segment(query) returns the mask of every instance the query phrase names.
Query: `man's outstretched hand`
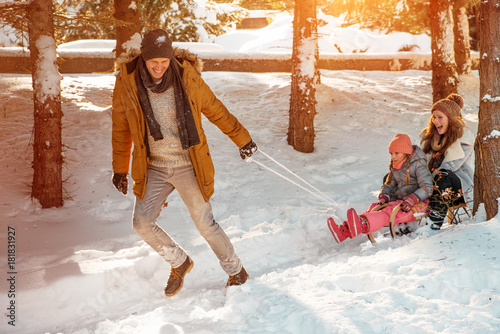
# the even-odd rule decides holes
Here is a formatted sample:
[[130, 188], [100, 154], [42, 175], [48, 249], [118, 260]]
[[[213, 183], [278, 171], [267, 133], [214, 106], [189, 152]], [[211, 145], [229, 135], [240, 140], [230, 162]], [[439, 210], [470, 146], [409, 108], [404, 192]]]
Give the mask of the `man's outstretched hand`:
[[123, 193], [123, 195], [127, 195], [128, 189], [128, 183], [127, 174], [114, 173], [113, 176], [112, 180], [113, 184], [117, 190]]
[[246, 159], [252, 156], [258, 150], [258, 146], [251, 140], [249, 143], [239, 149], [240, 157], [245, 160]]

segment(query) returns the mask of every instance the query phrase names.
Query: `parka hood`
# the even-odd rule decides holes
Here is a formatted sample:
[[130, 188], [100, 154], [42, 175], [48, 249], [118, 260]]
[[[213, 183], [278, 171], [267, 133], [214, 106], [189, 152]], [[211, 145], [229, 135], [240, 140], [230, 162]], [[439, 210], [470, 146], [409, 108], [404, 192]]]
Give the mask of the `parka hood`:
[[[149, 162], [147, 147], [146, 126], [139, 98], [135, 74], [136, 66], [140, 52], [131, 52], [117, 60], [119, 70], [116, 74], [116, 83], [113, 91], [112, 122], [113, 172], [118, 173], [129, 173], [134, 181], [133, 190], [135, 195], [139, 198], [143, 199], [147, 183], [147, 169]], [[202, 62], [197, 56], [184, 49], [176, 48], [174, 51], [175, 61], [179, 62], [183, 70], [182, 78], [187, 95], [191, 104], [192, 112], [200, 140], [200, 144], [190, 147], [189, 152], [197, 182], [205, 200], [208, 201], [214, 192], [215, 173], [209, 147], [205, 133], [203, 129], [202, 114], [204, 116], [230, 138], [237, 147], [242, 147], [251, 141], [251, 136], [235, 116], [231, 114], [201, 77]]]
[[[188, 61], [197, 72], [201, 74], [203, 67], [203, 60], [196, 55], [188, 50], [176, 47], [174, 49], [174, 56], [181, 64], [185, 61]], [[121, 56], [115, 60], [115, 70], [119, 70], [120, 65], [129, 63], [139, 56], [141, 54], [140, 50], [134, 49], [125, 53]]]
[[[422, 149], [417, 145], [412, 145], [414, 153], [410, 158], [410, 160], [411, 162], [420, 160], [421, 159], [425, 159], [426, 156]], [[426, 166], [426, 163], [425, 164]]]

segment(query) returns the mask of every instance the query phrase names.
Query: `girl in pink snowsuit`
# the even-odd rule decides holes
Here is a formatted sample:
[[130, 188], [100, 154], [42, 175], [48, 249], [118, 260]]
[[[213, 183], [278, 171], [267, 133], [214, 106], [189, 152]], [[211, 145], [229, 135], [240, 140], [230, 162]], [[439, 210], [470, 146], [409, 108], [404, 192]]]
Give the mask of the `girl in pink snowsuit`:
[[[381, 189], [378, 202], [372, 204], [367, 211], [358, 216], [355, 210], [351, 208], [347, 212], [347, 220], [341, 225], [337, 225], [332, 218], [328, 218], [328, 226], [338, 244], [348, 238], [354, 238], [362, 233], [369, 234], [389, 225], [390, 216], [395, 206], [400, 205], [401, 209], [397, 214], [395, 218], [396, 223], [410, 222], [415, 220], [412, 210], [413, 207], [419, 212], [428, 212], [428, 198], [433, 192], [433, 181], [432, 176], [427, 167], [427, 162], [424, 152], [417, 146], [412, 144], [410, 138], [405, 134], [397, 134], [390, 143], [388, 149], [391, 156], [391, 161], [389, 167], [389, 173]], [[380, 209], [376, 211], [371, 211], [376, 205], [380, 205]]]

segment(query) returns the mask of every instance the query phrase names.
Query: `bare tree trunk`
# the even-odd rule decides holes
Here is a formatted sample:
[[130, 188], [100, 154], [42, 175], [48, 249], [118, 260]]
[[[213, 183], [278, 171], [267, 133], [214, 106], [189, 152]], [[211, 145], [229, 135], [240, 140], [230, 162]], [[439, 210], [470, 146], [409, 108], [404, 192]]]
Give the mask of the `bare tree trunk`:
[[116, 41], [117, 39], [116, 48], [116, 58], [121, 56], [131, 49], [133, 45], [132, 37], [137, 33], [137, 43], [141, 40], [140, 32], [141, 30], [139, 10], [136, 0], [115, 0], [114, 2], [115, 14], [114, 12], [115, 21]]
[[470, 53], [470, 43], [469, 24], [467, 16], [467, 8], [466, 8], [468, 0], [455, 0], [453, 5], [454, 31], [455, 42], [454, 45], [456, 65], [458, 74], [468, 74], [471, 72], [472, 64]]
[[35, 0], [28, 6], [30, 51], [31, 56], [34, 102], [34, 130], [33, 153], [33, 166], [34, 172], [31, 198], [37, 198], [43, 208], [63, 206], [62, 189], [62, 113], [60, 95], [60, 82], [62, 78], [59, 73], [56, 62], [56, 46], [54, 37], [52, 0]]
[[458, 77], [456, 69], [454, 53], [453, 18], [452, 17], [452, 5], [451, 0], [430, 0], [431, 26], [431, 38], [432, 60], [432, 76], [433, 98], [434, 102], [447, 97], [451, 93], [457, 93], [457, 85]]
[[473, 211], [476, 212], [480, 203], [484, 203], [487, 219], [495, 217], [498, 213], [500, 194], [500, 136], [498, 132], [500, 128], [500, 14], [494, 1], [480, 1], [480, 52], [481, 56], [479, 72], [480, 78], [480, 97], [478, 133], [475, 144], [474, 203]]
[[318, 59], [317, 24], [316, 17], [316, 0], [295, 0], [293, 31], [294, 29], [292, 61], [291, 90], [291, 94], [289, 115], [288, 144], [292, 145], [295, 149], [301, 152], [308, 153], [313, 152], [314, 148], [314, 117], [316, 113], [315, 107], [316, 103], [315, 95], [316, 89], [316, 82], [319, 82]]

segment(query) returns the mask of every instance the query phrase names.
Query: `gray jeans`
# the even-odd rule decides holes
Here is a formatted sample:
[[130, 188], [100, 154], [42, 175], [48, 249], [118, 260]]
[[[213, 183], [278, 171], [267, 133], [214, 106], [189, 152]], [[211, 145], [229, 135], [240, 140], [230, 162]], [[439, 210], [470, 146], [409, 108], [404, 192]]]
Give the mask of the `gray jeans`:
[[197, 183], [194, 171], [192, 166], [172, 168], [148, 166], [148, 179], [143, 200], [136, 198], [133, 219], [133, 227], [140, 237], [149, 245], [174, 268], [178, 267], [186, 260], [187, 254], [156, 222], [169, 195], [176, 189], [185, 204], [196, 227], [200, 233], [205, 239], [220, 261], [221, 266], [228, 275], [236, 275], [241, 269], [243, 264], [235, 252], [232, 244], [223, 230], [213, 217], [211, 204], [205, 201]]

